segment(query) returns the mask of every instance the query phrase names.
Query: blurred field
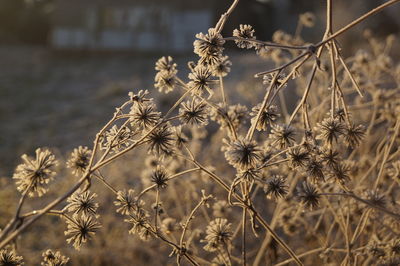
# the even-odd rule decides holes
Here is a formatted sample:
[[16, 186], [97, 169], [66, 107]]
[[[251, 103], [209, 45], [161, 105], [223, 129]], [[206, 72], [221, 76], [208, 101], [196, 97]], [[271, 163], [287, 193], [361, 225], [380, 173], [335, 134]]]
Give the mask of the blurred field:
[[[128, 92], [132, 90], [148, 89], [157, 100], [164, 101], [168, 106], [170, 94], [165, 96], [154, 92], [154, 62], [163, 55], [129, 55], [123, 54], [117, 55], [105, 54], [55, 54], [43, 47], [27, 46], [1, 46], [0, 51], [0, 57], [3, 62], [0, 66], [0, 123], [2, 127], [2, 133], [0, 137], [0, 176], [10, 176], [22, 153], [31, 153], [38, 147], [46, 146], [58, 150], [63, 154], [80, 145], [91, 145], [96, 132], [112, 114], [116, 106], [126, 99]], [[269, 64], [253, 54], [233, 56], [232, 76], [227, 79], [227, 88], [238, 86], [238, 81], [252, 80], [252, 76], [257, 69], [261, 70]], [[186, 60], [194, 59], [193, 55], [181, 55], [175, 58], [182, 73], [187, 73]]]

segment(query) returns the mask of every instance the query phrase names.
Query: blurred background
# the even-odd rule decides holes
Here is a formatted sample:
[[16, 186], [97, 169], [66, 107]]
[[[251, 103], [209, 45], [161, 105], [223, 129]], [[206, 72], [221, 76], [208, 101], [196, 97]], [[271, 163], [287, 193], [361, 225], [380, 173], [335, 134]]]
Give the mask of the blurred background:
[[[227, 0], [84, 0], [0, 0], [0, 122], [2, 131], [0, 135], [0, 176], [11, 176], [20, 154], [33, 152], [36, 147], [45, 146], [54, 148], [64, 155], [78, 145], [90, 145], [96, 132], [111, 115], [115, 107], [125, 99], [129, 90], [148, 89], [154, 94], [154, 63], [162, 55], [172, 55], [177, 61], [183, 78], [187, 76], [186, 61], [197, 59], [192, 54], [194, 35], [199, 32], [205, 32], [212, 27], [232, 2]], [[257, 39], [269, 40], [276, 30], [280, 29], [294, 34], [299, 14], [310, 10], [317, 15], [316, 27], [303, 30], [303, 39], [314, 43], [323, 34], [325, 5], [325, 0], [241, 0], [228, 22], [224, 31], [224, 36], [232, 36], [232, 30], [240, 24], [250, 24], [255, 28]], [[353, 29], [340, 39], [346, 55], [351, 55], [353, 45], [366, 45], [362, 35], [363, 29], [370, 28], [376, 37], [385, 36], [390, 33], [398, 33], [400, 25], [400, 6], [395, 6], [375, 16]], [[269, 63], [256, 56], [253, 51], [239, 53], [238, 49], [229, 43], [226, 52], [233, 61], [232, 75], [227, 79], [227, 86], [236, 87], [243, 79], [251, 80], [254, 72], [265, 69]], [[385, 1], [376, 0], [334, 0], [335, 29]], [[167, 104], [170, 100], [168, 95], [159, 97], [159, 101]]]

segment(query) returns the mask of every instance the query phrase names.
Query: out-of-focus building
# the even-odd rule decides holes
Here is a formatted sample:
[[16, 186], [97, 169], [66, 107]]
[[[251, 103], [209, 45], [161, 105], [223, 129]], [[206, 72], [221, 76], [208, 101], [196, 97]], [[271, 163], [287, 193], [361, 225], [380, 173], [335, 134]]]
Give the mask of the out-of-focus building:
[[183, 0], [68, 0], [56, 0], [50, 40], [51, 45], [54, 49], [65, 50], [130, 51], [161, 51], [166, 50], [174, 52], [182, 52], [192, 48], [187, 44], [193, 42], [195, 33], [206, 32], [215, 20], [216, 0], [191, 1]]

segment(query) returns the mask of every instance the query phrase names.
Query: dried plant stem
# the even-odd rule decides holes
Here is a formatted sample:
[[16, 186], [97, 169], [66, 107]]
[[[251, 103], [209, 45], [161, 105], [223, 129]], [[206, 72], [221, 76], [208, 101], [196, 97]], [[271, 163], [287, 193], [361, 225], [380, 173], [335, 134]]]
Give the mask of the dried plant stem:
[[276, 43], [268, 42], [255, 39], [249, 39], [237, 37], [225, 37], [224, 40], [231, 41], [247, 41], [245, 42], [260, 44], [266, 47], [272, 48], [276, 48], [286, 50], [307, 50], [308, 48], [308, 46], [302, 46], [284, 45]]
[[230, 15], [234, 10], [239, 2], [239, 0], [234, 0], [230, 7], [229, 8], [221, 17], [217, 23], [215, 27], [216, 31], [219, 33], [221, 32], [227, 20]]
[[[250, 211], [254, 213], [254, 215], [257, 220], [273, 237], [291, 257], [295, 260], [298, 265], [303, 265], [296, 255], [291, 249], [275, 232], [269, 225], [258, 213], [254, 208], [253, 206], [249, 206], [248, 203], [244, 202], [240, 196], [235, 192], [232, 192], [233, 196], [243, 205], [247, 206], [247, 207]], [[203, 171], [209, 175], [215, 182], [228, 192], [230, 191], [230, 187], [227, 185], [225, 183], [222, 179], [213, 173], [208, 170], [196, 160], [191, 159], [184, 157], [185, 159], [190, 161], [197, 166]]]

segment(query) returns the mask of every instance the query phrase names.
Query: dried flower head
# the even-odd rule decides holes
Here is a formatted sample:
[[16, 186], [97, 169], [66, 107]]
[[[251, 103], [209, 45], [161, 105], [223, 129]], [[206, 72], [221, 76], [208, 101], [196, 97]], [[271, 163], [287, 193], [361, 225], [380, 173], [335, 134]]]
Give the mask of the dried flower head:
[[111, 147], [114, 152], [118, 151], [129, 145], [131, 139], [136, 133], [129, 128], [125, 126], [121, 128], [120, 128], [116, 125], [114, 125], [111, 129], [107, 131], [105, 135], [106, 137], [106, 142], [103, 146], [104, 149]]
[[307, 175], [313, 179], [315, 181], [325, 180], [323, 179], [325, 178], [324, 171], [324, 167], [321, 161], [315, 158], [311, 158], [308, 162], [306, 166], [306, 171]]
[[149, 104], [136, 105], [132, 106], [131, 110], [130, 111], [130, 115], [131, 123], [132, 127], [140, 127], [144, 129], [147, 129], [155, 125], [160, 119], [160, 117], [161, 113], [156, 111], [156, 106], [152, 103], [147, 103]]
[[340, 161], [341, 159], [339, 154], [340, 153], [333, 149], [322, 149], [322, 154], [321, 152], [320, 156], [322, 160], [325, 164], [327, 166], [330, 168], [333, 168], [340, 164]]
[[0, 265], [3, 266], [17, 266], [24, 265], [23, 258], [23, 257], [16, 255], [14, 251], [9, 252], [6, 250], [0, 250]]
[[202, 241], [207, 243], [204, 247], [204, 249], [211, 252], [216, 250], [219, 248], [226, 248], [226, 247], [231, 240], [233, 234], [231, 230], [231, 224], [227, 222], [229, 221], [227, 219], [221, 218], [216, 218], [216, 219], [210, 222], [206, 229], [206, 236], [204, 240]]
[[196, 98], [193, 98], [192, 101], [183, 102], [180, 109], [179, 110], [180, 120], [185, 124], [201, 126], [202, 125], [207, 125], [208, 123], [207, 116], [208, 118], [208, 109], [206, 103]]
[[274, 142], [278, 143], [279, 147], [281, 148], [285, 148], [291, 146], [292, 142], [295, 140], [294, 135], [295, 137], [295, 132], [293, 128], [287, 125], [273, 125], [271, 130], [271, 134], [270, 136]]
[[66, 219], [67, 225], [67, 230], [63, 233], [68, 237], [66, 242], [70, 243], [72, 242], [75, 249], [78, 250], [80, 249], [81, 245], [91, 238], [95, 233], [101, 226], [100, 225], [94, 216], [90, 215], [89, 216], [83, 213], [79, 217], [78, 214], [74, 214], [71, 219]]
[[246, 169], [238, 170], [236, 177], [246, 181], [251, 182], [258, 178], [260, 178], [261, 174], [261, 171], [257, 168], [250, 168]]
[[159, 59], [158, 60], [155, 65], [155, 70], [160, 71], [158, 72], [164, 71], [177, 74], [175, 73], [177, 72], [176, 70], [177, 64], [173, 62], [173, 58], [170, 56], [164, 56]]
[[268, 198], [272, 198], [277, 199], [281, 197], [284, 197], [288, 192], [288, 187], [285, 182], [286, 182], [286, 180], [283, 176], [279, 175], [274, 175], [271, 179], [267, 180], [266, 184], [264, 187], [264, 191], [266, 194]]
[[145, 236], [147, 231], [148, 222], [148, 216], [144, 210], [143, 209], [139, 209], [133, 213], [130, 214], [128, 219], [125, 219], [125, 222], [130, 223], [132, 227], [129, 231], [130, 234], [137, 234]]
[[192, 90], [193, 94], [199, 94], [201, 95], [204, 91], [208, 92], [210, 96], [214, 94], [210, 87], [211, 81], [210, 76], [211, 78], [211, 71], [206, 67], [202, 65], [197, 65], [188, 76], [191, 81], [188, 83], [188, 87]]
[[89, 164], [92, 152], [88, 147], [79, 146], [78, 148], [75, 148], [71, 154], [70, 158], [67, 162], [67, 167], [72, 169], [72, 173], [77, 176], [79, 176], [83, 174], [86, 170]]
[[50, 151], [46, 149], [43, 150], [39, 148], [35, 150], [36, 158], [29, 157], [25, 154], [21, 156], [23, 163], [18, 165], [12, 178], [16, 180], [17, 188], [20, 192], [28, 191], [27, 192], [30, 197], [34, 197], [35, 193], [40, 197], [48, 191], [47, 185], [53, 178], [56, 173], [54, 171], [55, 166], [58, 164], [54, 155]]
[[163, 125], [153, 130], [146, 138], [149, 143], [149, 150], [158, 155], [170, 155], [173, 151], [173, 146], [174, 138], [173, 134], [170, 129], [170, 125], [166, 124]]
[[197, 40], [195, 40], [193, 44], [194, 46], [194, 52], [201, 57], [201, 63], [211, 65], [215, 64], [220, 56], [223, 50], [223, 45], [225, 41], [220, 33], [217, 32], [214, 28], [210, 28], [207, 34], [200, 33], [196, 35]]
[[293, 168], [304, 167], [307, 165], [309, 158], [309, 151], [301, 147], [296, 147], [289, 149], [289, 151], [287, 152], [287, 156], [289, 160], [290, 166]]
[[308, 182], [304, 181], [298, 190], [297, 196], [298, 196], [300, 200], [306, 207], [313, 208], [317, 207], [319, 204], [319, 200], [320, 196], [316, 188]]
[[341, 184], [343, 184], [347, 181], [350, 180], [350, 176], [349, 171], [350, 173], [350, 168], [347, 164], [343, 163], [341, 163], [334, 166], [331, 171], [331, 176], [337, 181]]
[[[279, 115], [277, 112], [277, 108], [274, 104], [270, 106], [261, 111], [261, 114], [258, 120], [256, 125], [256, 129], [260, 131], [265, 130], [266, 130], [268, 126], [272, 126], [275, 122]], [[252, 113], [251, 111], [250, 116], [252, 116], [251, 122], [254, 124], [259, 112], [261, 108], [261, 104], [258, 104], [258, 105], [252, 108]]]
[[140, 105], [153, 100], [151, 99], [153, 98], [147, 98], [145, 97], [149, 94], [148, 90], [141, 90], [136, 94], [132, 93], [134, 92], [129, 92], [128, 94], [130, 98], [131, 101], [135, 104]]
[[163, 92], [168, 93], [174, 90], [175, 87], [177, 82], [176, 77], [176, 73], [172, 72], [165, 71], [161, 71], [156, 74], [154, 80], [155, 82], [154, 87], [158, 89], [160, 91], [158, 92]]
[[345, 130], [345, 126], [341, 123], [339, 119], [335, 118], [333, 119], [329, 117], [330, 118], [325, 118], [322, 122], [317, 124], [317, 126], [315, 130], [321, 134], [317, 135], [317, 139], [321, 139], [326, 143], [330, 145], [332, 144], [334, 140], [337, 141], [338, 137], [343, 134], [344, 134]]
[[347, 127], [344, 132], [344, 138], [347, 144], [352, 148], [354, 148], [358, 146], [365, 135], [365, 131], [363, 126], [361, 125], [355, 125], [353, 124], [349, 126], [351, 127]]
[[61, 254], [59, 251], [54, 252], [50, 249], [48, 249], [48, 250], [42, 253], [43, 260], [41, 263], [42, 266], [63, 266], [68, 264], [69, 258], [62, 255]]
[[253, 42], [249, 41], [246, 41], [249, 40], [254, 40], [257, 38], [254, 35], [255, 30], [253, 29], [251, 25], [246, 25], [240, 24], [239, 27], [239, 29], [234, 29], [233, 34], [234, 37], [237, 37], [241, 39], [247, 39], [248, 40], [243, 40], [235, 40], [235, 42], [239, 48], [244, 48], [249, 49], [253, 47], [255, 47], [254, 46]]
[[151, 180], [159, 189], [161, 188], [165, 188], [167, 187], [168, 175], [164, 167], [158, 166], [157, 168], [153, 170], [151, 176]]
[[257, 143], [254, 141], [246, 139], [240, 139], [229, 143], [225, 150], [225, 157], [230, 164], [236, 168], [242, 170], [246, 170], [250, 168], [254, 168], [260, 161], [260, 150], [257, 146]]
[[215, 76], [219, 77], [223, 77], [227, 76], [231, 69], [232, 62], [230, 61], [228, 56], [221, 56], [218, 61], [212, 67], [212, 75]]
[[82, 212], [87, 215], [96, 215], [97, 210], [99, 206], [99, 204], [93, 200], [97, 197], [97, 193], [90, 194], [90, 191], [87, 191], [83, 192], [79, 189], [68, 198], [67, 201], [69, 203], [65, 208], [68, 212], [72, 212], [76, 214], [78, 214]]
[[118, 191], [118, 193], [116, 201], [114, 201], [114, 204], [117, 208], [116, 212], [124, 215], [128, 215], [142, 208], [144, 204], [144, 202], [140, 200], [138, 201], [137, 197], [134, 196], [134, 192], [133, 188], [128, 190]]

